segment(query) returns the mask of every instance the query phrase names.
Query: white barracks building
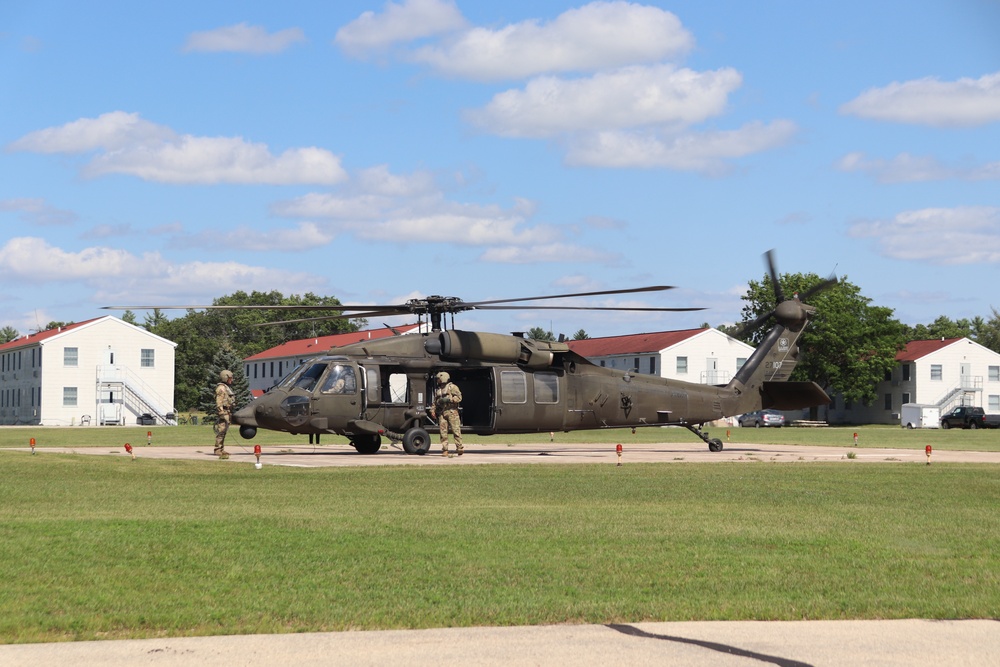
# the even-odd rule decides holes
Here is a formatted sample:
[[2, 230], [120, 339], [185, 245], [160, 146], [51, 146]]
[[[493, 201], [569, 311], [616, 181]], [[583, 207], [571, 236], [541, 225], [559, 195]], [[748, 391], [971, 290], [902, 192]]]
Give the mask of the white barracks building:
[[174, 417], [175, 343], [112, 316], [106, 316], [20, 337], [0, 346], [0, 425], [136, 425], [139, 415], [150, 414], [157, 425], [172, 422]]

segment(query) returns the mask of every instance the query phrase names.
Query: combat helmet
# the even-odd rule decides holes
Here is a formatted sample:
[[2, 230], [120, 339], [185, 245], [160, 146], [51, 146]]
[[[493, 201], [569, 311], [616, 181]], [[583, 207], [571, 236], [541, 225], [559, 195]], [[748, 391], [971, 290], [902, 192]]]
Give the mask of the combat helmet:
[[229, 370], [222, 370], [220, 373], [220, 380], [223, 382], [227, 382], [233, 379], [233, 373]]
[[448, 382], [451, 376], [446, 372], [442, 371], [435, 375], [436, 379], [440, 384], [444, 384]]

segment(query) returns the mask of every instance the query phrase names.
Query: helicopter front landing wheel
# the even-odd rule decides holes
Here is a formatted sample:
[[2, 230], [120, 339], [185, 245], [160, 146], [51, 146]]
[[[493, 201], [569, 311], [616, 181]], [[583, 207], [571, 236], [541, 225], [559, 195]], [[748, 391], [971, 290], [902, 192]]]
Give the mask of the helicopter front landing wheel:
[[723, 449], [723, 442], [719, 439], [715, 438], [708, 441], [709, 449], [712, 452], [721, 452]]
[[409, 429], [403, 434], [402, 445], [406, 453], [411, 454], [424, 455], [429, 451], [431, 443], [431, 438], [429, 434], [425, 429], [418, 427], [414, 427]]
[[381, 446], [381, 436], [377, 435], [364, 435], [352, 437], [351, 442], [359, 454], [377, 454]]

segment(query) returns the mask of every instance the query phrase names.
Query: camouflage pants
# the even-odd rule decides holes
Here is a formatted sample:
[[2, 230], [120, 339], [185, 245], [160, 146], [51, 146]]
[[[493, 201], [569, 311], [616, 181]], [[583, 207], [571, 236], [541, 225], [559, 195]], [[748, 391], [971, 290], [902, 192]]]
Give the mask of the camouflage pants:
[[227, 413], [217, 415], [219, 417], [214, 425], [215, 439], [215, 450], [217, 451], [223, 449], [225, 438], [231, 423], [231, 415]]
[[463, 451], [463, 446], [459, 413], [457, 409], [448, 409], [441, 411], [438, 415], [438, 423], [440, 431], [442, 450], [447, 452], [448, 444], [448, 436], [449, 428], [454, 435], [456, 450]]

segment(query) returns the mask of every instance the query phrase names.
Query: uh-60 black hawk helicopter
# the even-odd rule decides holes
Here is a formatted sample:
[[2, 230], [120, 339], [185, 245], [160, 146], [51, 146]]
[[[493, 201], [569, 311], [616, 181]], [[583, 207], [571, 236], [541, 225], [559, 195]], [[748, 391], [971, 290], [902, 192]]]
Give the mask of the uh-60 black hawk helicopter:
[[[429, 407], [436, 374], [444, 370], [462, 390], [461, 419], [463, 433], [487, 435], [680, 425], [694, 432], [714, 453], [723, 450], [723, 441], [710, 437], [701, 427], [708, 422], [764, 408], [792, 410], [826, 404], [830, 399], [816, 383], [788, 381], [800, 354], [797, 342], [815, 309], [803, 301], [837, 281], [829, 278], [802, 297], [784, 298], [770, 251], [766, 256], [778, 306], [745, 326], [753, 330], [773, 317], [774, 325], [730, 382], [723, 386], [699, 384], [601, 367], [572, 351], [568, 343], [441, 327], [446, 315], [472, 310], [503, 309], [551, 309], [627, 311], [691, 311], [699, 308], [630, 308], [548, 305], [511, 305], [519, 302], [667, 290], [667, 286], [472, 302], [453, 297], [431, 296], [394, 305], [338, 306], [341, 319], [412, 314], [430, 319], [431, 331], [348, 344], [306, 361], [270, 389], [233, 414], [242, 438], [253, 438], [259, 428], [308, 435], [335, 434], [347, 437], [360, 454], [375, 454], [385, 438], [400, 442], [408, 454], [425, 454], [431, 446]], [[331, 306], [249, 306], [253, 308], [300, 310], [327, 309]], [[248, 306], [157, 306], [161, 308], [244, 308]], [[272, 323], [303, 322], [311, 318]]]

